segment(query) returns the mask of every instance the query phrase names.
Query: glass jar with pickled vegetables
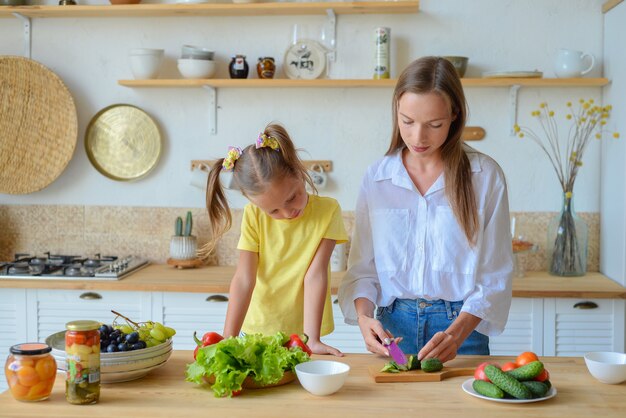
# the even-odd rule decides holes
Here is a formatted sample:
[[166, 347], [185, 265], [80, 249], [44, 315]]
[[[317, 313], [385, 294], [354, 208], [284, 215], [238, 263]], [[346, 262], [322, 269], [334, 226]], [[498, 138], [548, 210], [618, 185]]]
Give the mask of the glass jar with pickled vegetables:
[[50, 353], [52, 348], [47, 345], [42, 343], [25, 343], [15, 345], [10, 348], [10, 353], [5, 364], [5, 374], [11, 393], [16, 400], [23, 401], [41, 401], [47, 399], [50, 395], [55, 381], [57, 368], [55, 359]]
[[66, 400], [72, 404], [90, 404], [98, 402], [100, 393], [100, 335], [98, 330], [100, 323], [96, 321], [86, 320], [79, 320], [66, 323], [65, 345], [66, 357]]

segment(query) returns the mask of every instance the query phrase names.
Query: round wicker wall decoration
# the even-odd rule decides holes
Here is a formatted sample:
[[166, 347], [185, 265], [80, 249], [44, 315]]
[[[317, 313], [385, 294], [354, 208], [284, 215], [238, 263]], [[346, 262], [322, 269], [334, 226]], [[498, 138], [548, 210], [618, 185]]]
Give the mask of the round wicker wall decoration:
[[38, 191], [46, 187], [59, 177], [73, 156], [77, 139], [77, 116], [74, 101], [68, 89], [57, 75], [41, 64], [28, 58], [13, 56], [0, 56], [0, 193], [17, 194], [25, 194]]
[[85, 134], [85, 148], [90, 161], [99, 172], [108, 178], [119, 181], [127, 181], [141, 178], [146, 175], [156, 166], [161, 154], [161, 137], [158, 127], [151, 117], [144, 111], [134, 106], [125, 104], [116, 104], [100, 110], [91, 120]]

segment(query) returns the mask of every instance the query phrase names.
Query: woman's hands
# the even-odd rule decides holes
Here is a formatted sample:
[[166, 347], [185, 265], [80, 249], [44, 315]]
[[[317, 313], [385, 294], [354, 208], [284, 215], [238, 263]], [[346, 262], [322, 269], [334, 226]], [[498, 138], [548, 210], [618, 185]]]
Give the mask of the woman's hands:
[[444, 331], [440, 332], [437, 332], [425, 346], [418, 352], [418, 359], [422, 360], [426, 358], [438, 358], [443, 363], [453, 359], [457, 356], [457, 351], [460, 345], [454, 336]]
[[338, 357], [342, 357], [345, 355], [337, 349], [322, 342], [318, 339], [319, 340], [308, 339], [307, 345], [311, 350], [315, 354], [320, 354], [324, 355], [327, 354], [333, 355]]

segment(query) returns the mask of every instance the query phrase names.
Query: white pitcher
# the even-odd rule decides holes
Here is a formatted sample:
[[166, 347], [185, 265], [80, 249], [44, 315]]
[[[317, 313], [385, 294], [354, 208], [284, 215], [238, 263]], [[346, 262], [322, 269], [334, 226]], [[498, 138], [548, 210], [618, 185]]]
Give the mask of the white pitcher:
[[[558, 78], [571, 78], [580, 77], [588, 73], [594, 66], [595, 62], [595, 58], [592, 54], [584, 53], [580, 51], [565, 49], [560, 49], [556, 54], [554, 64], [554, 69], [555, 73]], [[585, 70], [584, 66], [585, 59], [588, 59], [590, 63]]]

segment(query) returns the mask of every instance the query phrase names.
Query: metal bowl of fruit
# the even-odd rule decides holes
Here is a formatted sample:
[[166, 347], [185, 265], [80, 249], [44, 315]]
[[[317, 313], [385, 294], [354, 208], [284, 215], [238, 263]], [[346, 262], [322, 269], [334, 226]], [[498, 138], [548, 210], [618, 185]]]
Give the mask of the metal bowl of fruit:
[[[150, 322], [131, 325], [112, 325], [104, 324], [100, 327], [101, 347], [100, 361], [101, 367], [101, 383], [107, 383], [122, 382], [141, 378], [151, 371], [164, 365], [171, 355], [172, 349], [172, 336], [175, 331], [157, 323]], [[52, 349], [51, 353], [56, 360], [58, 369], [65, 371], [66, 367], [65, 358], [66, 358], [65, 331], [61, 331], [48, 336], [45, 341]], [[150, 331], [145, 324], [153, 328], [166, 329], [160, 333], [155, 333], [158, 337], [162, 337], [163, 341], [148, 337]], [[131, 331], [126, 334], [122, 331]], [[74, 350], [73, 345], [69, 350]]]

